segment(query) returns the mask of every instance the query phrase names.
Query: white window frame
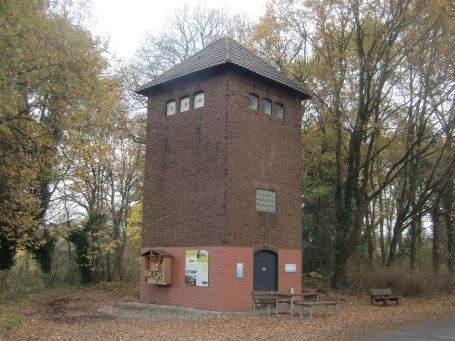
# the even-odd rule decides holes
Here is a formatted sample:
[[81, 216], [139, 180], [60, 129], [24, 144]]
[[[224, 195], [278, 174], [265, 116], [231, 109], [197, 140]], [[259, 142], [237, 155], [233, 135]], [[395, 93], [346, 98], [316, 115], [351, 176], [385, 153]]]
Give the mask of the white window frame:
[[262, 105], [263, 107], [263, 113], [268, 114], [266, 115], [271, 115], [272, 109], [272, 103], [271, 101], [267, 99], [263, 99]]
[[204, 92], [199, 92], [194, 95], [194, 109], [199, 108], [204, 106], [204, 100], [205, 100], [204, 96]]
[[253, 94], [249, 94], [249, 99], [248, 104], [249, 108], [253, 109], [254, 110], [258, 110], [259, 98], [257, 95]]
[[166, 115], [169, 116], [174, 115], [176, 112], [176, 102], [175, 100], [171, 100], [166, 103]]
[[[282, 104], [278, 103], [276, 103], [275, 106], [275, 116], [280, 119], [283, 120], [284, 116], [284, 106]], [[281, 109], [278, 109], [279, 108]]]
[[190, 108], [190, 96], [185, 96], [180, 98], [180, 112], [184, 112], [189, 110]]

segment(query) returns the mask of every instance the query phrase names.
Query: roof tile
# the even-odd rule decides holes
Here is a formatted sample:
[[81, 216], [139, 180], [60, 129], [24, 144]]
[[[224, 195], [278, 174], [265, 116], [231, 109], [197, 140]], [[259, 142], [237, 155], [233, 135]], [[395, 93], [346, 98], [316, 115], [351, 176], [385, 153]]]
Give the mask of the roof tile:
[[307, 99], [311, 97], [310, 93], [292, 81], [282, 73], [231, 38], [226, 37], [218, 40], [209, 45], [184, 61], [155, 78], [150, 82], [137, 89], [136, 92], [143, 95], [147, 94], [148, 90], [155, 86], [189, 74], [223, 64], [231, 63], [251, 71], [266, 78], [270, 79], [295, 90], [303, 95]]

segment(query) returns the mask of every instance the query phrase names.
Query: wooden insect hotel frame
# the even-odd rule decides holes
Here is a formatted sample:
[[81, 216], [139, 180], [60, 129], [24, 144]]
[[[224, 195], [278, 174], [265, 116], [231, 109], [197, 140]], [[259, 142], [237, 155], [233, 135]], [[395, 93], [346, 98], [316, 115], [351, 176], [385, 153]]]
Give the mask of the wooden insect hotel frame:
[[144, 264], [145, 282], [150, 284], [161, 285], [171, 285], [172, 261], [173, 256], [161, 250], [151, 250], [140, 255], [145, 258]]

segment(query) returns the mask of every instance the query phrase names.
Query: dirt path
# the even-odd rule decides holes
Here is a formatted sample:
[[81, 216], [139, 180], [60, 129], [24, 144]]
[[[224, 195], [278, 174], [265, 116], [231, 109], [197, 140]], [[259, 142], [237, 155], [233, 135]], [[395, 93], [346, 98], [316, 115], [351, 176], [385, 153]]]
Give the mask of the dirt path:
[[310, 320], [306, 319], [283, 317], [277, 318], [263, 313], [258, 316], [252, 316], [251, 312], [230, 314], [164, 307], [137, 303], [137, 283], [108, 283], [89, 288], [57, 290], [42, 296], [34, 295], [21, 302], [8, 302], [0, 305], [0, 340], [92, 340], [134, 340], [138, 341], [153, 340], [284, 340], [356, 340], [365, 336], [447, 316], [455, 315], [455, 295], [429, 299], [403, 298], [399, 306], [371, 306], [368, 296], [357, 297], [349, 296], [342, 297], [346, 302], [339, 307], [339, 317], [321, 316]]

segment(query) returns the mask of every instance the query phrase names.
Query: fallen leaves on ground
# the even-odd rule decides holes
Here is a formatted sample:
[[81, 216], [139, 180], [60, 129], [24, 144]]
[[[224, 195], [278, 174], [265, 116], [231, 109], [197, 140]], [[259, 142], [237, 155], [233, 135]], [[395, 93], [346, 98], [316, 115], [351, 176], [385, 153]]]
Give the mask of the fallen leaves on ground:
[[[8, 301], [0, 306], [0, 340], [22, 340], [33, 341], [56, 340], [92, 340], [134, 340], [138, 341], [153, 340], [281, 340], [285, 341], [296, 340], [357, 340], [366, 336], [455, 314], [455, 295], [447, 295], [430, 298], [402, 298], [398, 307], [393, 304], [385, 306], [379, 304], [371, 305], [368, 295], [337, 297], [346, 301], [339, 306], [339, 317], [319, 315], [312, 319], [301, 319], [298, 314], [292, 318], [285, 316], [280, 317], [268, 316], [266, 310], [262, 310], [257, 316], [251, 313], [235, 314], [219, 314], [198, 316], [194, 311], [184, 317], [180, 315], [163, 317], [147, 309], [135, 310], [122, 306], [119, 302], [137, 302], [137, 283], [128, 282], [102, 283], [93, 287], [73, 289], [57, 289], [43, 296], [31, 296], [21, 302]], [[333, 298], [335, 294], [331, 293], [329, 297]]]

